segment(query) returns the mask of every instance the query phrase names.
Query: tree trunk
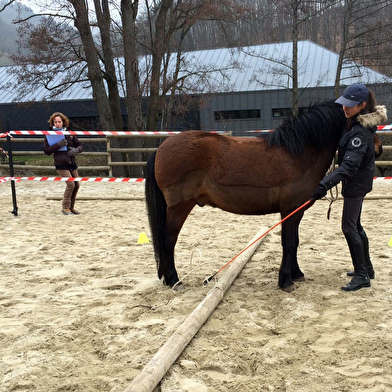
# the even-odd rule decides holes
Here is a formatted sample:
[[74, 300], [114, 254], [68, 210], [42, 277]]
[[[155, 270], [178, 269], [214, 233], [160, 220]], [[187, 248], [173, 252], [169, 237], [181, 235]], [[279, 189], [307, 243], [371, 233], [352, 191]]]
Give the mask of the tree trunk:
[[[136, 21], [138, 10], [138, 1], [121, 0], [122, 35], [123, 39], [125, 78], [125, 84], [126, 94], [125, 101], [127, 113], [127, 129], [140, 131], [143, 130], [142, 97], [140, 90], [139, 68], [137, 52]], [[129, 167], [129, 175], [136, 177], [143, 177], [143, 167]], [[139, 138], [133, 138], [129, 140], [129, 147], [142, 147], [146, 140]], [[143, 153], [129, 153], [128, 157], [130, 161], [143, 161]], [[146, 155], [145, 159], [149, 158]]]
[[142, 105], [142, 99], [140, 91], [140, 86], [137, 51], [137, 41], [136, 37], [135, 24], [138, 11], [138, 1], [133, 2], [129, 0], [121, 0], [122, 33], [123, 37], [125, 72], [126, 98], [125, 99], [127, 112], [128, 116], [127, 127], [128, 130], [143, 130]]
[[165, 53], [167, 45], [166, 38], [166, 33], [167, 17], [173, 2], [173, 0], [162, 0], [160, 7], [159, 12], [155, 26], [155, 35], [152, 42], [152, 50], [153, 54], [152, 63], [150, 87], [148, 107], [147, 124], [147, 130], [156, 130], [159, 119], [161, 97], [160, 96], [160, 81], [162, 60]]
[[118, 88], [116, 72], [112, 47], [110, 27], [111, 25], [111, 18], [109, 8], [108, 0], [94, 0], [95, 7], [102, 45], [102, 55], [105, 71], [104, 75], [108, 88], [109, 103], [114, 124], [115, 130], [123, 130], [123, 124], [120, 103], [120, 97]]
[[292, 43], [293, 47], [292, 52], [292, 105], [292, 111], [294, 115], [298, 115], [298, 22], [298, 12], [299, 4], [301, 0], [292, 0], [293, 22]]
[[85, 1], [75, 0], [69, 0], [74, 7], [76, 13], [75, 18], [75, 26], [79, 32], [84, 47], [88, 71], [88, 76], [92, 87], [94, 99], [97, 105], [98, 111], [100, 115], [100, 127], [104, 130], [110, 130], [114, 128], [114, 124], [111, 111], [104, 84], [102, 77], [100, 66], [92, 35], [88, 18], [88, 12]]
[[[107, 84], [108, 92], [108, 98], [114, 125], [114, 130], [123, 130], [123, 123], [120, 102], [120, 97], [117, 80], [116, 70], [114, 62], [113, 48], [111, 37], [111, 19], [108, 0], [94, 0], [95, 11], [100, 32], [102, 48], [102, 52], [101, 56], [104, 64], [104, 70], [103, 77]], [[130, 176], [130, 167], [114, 167], [112, 171], [115, 176]], [[112, 138], [112, 147], [128, 147], [129, 144], [127, 139]], [[112, 155], [113, 161], [129, 161], [127, 153], [113, 153]]]
[[349, 29], [352, 12], [353, 6], [353, 0], [347, 0], [346, 3], [347, 5], [345, 9], [344, 15], [342, 32], [339, 53], [338, 64], [336, 72], [335, 79], [334, 94], [335, 98], [338, 98], [342, 68], [343, 68], [343, 63], [346, 51], [349, 33]]

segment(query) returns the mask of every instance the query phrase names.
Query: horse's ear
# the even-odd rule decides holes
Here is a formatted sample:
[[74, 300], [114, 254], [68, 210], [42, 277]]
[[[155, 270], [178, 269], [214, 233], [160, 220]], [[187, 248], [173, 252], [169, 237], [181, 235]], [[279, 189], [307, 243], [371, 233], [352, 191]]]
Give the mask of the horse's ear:
[[374, 139], [375, 153], [375, 157], [378, 158], [380, 157], [383, 151], [382, 142], [380, 137], [375, 133], [374, 134]]

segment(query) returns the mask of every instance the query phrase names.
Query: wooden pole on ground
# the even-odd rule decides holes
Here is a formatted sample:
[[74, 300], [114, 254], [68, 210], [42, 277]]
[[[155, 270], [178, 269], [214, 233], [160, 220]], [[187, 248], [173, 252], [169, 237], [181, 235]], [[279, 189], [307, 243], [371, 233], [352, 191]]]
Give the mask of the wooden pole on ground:
[[216, 307], [223, 298], [228, 289], [252, 256], [264, 237], [256, 241], [266, 230], [259, 231], [253, 239], [248, 244], [249, 248], [238, 256], [230, 265], [216, 284], [207, 294], [204, 299], [194, 310], [160, 349], [145, 367], [142, 371], [123, 392], [150, 392], [154, 389], [182, 352], [212, 313]]

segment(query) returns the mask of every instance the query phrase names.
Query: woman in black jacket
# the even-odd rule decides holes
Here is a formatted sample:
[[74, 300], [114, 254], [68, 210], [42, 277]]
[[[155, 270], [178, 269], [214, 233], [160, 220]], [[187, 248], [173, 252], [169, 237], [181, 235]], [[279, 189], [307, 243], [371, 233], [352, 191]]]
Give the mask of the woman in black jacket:
[[[44, 154], [49, 155], [54, 154], [54, 162], [57, 173], [62, 177], [78, 177], [78, 172], [75, 156], [83, 151], [83, 144], [78, 140], [77, 136], [73, 135], [64, 134], [64, 138], [56, 142], [50, 143], [51, 136], [44, 137]], [[62, 213], [66, 215], [79, 214], [79, 213], [74, 207], [77, 194], [80, 186], [78, 181], [67, 181], [62, 204]], [[48, 121], [51, 129], [58, 131], [65, 132], [69, 124], [69, 118], [60, 112], [56, 112], [50, 117]]]
[[342, 105], [347, 121], [343, 130], [338, 149], [338, 168], [324, 178], [319, 184], [311, 198], [316, 201], [326, 195], [328, 190], [342, 181], [342, 194], [344, 198], [342, 221], [342, 230], [348, 244], [354, 268], [354, 272], [348, 272], [348, 276], [353, 276], [351, 281], [341, 289], [347, 291], [355, 291], [365, 287], [370, 287], [370, 281], [375, 275], [369, 252], [369, 241], [360, 221], [362, 206], [365, 195], [372, 190], [375, 165], [374, 136], [378, 124], [384, 123], [387, 119], [385, 106], [377, 106], [374, 93], [368, 90], [363, 84], [355, 83], [345, 89], [343, 95], [335, 101]]

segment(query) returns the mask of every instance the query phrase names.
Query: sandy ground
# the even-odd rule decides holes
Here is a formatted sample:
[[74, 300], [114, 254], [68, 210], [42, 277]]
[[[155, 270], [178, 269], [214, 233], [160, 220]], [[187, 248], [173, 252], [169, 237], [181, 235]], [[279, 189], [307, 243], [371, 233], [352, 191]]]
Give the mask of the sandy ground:
[[[78, 216], [63, 216], [60, 212], [62, 202], [46, 198], [63, 195], [64, 183], [22, 181], [16, 184], [19, 215], [13, 216], [10, 183], [0, 184], [2, 244], [0, 258], [0, 392], [41, 391], [121, 392], [125, 389], [212, 288], [214, 281], [205, 287], [202, 282], [243, 249], [262, 227], [270, 228], [281, 219], [277, 214], [259, 217], [238, 216], [207, 207], [194, 209], [182, 230], [176, 250], [177, 267], [187, 289], [176, 294], [157, 279], [152, 244], [137, 244], [140, 233], [150, 236], [144, 200], [79, 200], [76, 207], [83, 213]], [[324, 391], [392, 391], [392, 247], [387, 245], [392, 235], [392, 199], [365, 200], [362, 222], [369, 236], [376, 275], [371, 288], [348, 294], [339, 289], [348, 279], [345, 274], [352, 264], [340, 228], [342, 200], [333, 203], [331, 218], [327, 220], [328, 201], [320, 201], [307, 212], [301, 224], [299, 261], [308, 281], [296, 285], [296, 291], [289, 294], [278, 289], [277, 282], [281, 251], [279, 227], [269, 233], [216, 309], [163, 378], [157, 390], [175, 392], [252, 391], [307, 392]], [[144, 196], [144, 184], [83, 183], [79, 196]], [[392, 181], [375, 182], [374, 196], [392, 195]]]

